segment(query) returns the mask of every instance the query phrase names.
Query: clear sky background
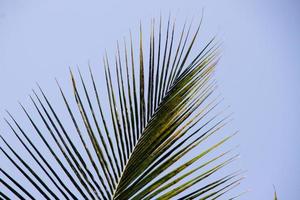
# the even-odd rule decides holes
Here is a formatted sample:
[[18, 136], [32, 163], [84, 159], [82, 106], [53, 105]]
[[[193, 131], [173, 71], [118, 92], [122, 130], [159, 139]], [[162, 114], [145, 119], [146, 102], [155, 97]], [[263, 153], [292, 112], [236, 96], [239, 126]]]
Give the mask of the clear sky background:
[[[18, 117], [19, 109], [17, 101], [26, 102], [29, 94], [37, 81], [46, 88], [48, 96], [54, 97], [58, 94], [56, 86], [53, 80], [55, 76], [64, 83], [68, 81], [68, 66], [86, 66], [88, 61], [100, 63], [105, 48], [114, 49], [117, 39], [122, 40], [123, 36], [128, 35], [129, 28], [136, 28], [140, 20], [148, 23], [152, 17], [159, 17], [160, 13], [166, 15], [170, 12], [178, 18], [199, 18], [203, 7], [205, 11], [203, 28], [201, 35], [206, 41], [216, 33], [223, 42], [223, 56], [217, 71], [217, 78], [222, 94], [234, 113], [234, 126], [241, 131], [235, 142], [240, 145], [239, 151], [242, 157], [239, 162], [241, 168], [248, 170], [246, 179], [243, 184], [243, 188], [252, 190], [240, 199], [259, 200], [273, 199], [273, 183], [277, 189], [279, 198], [285, 200], [297, 200], [300, 195], [300, 122], [300, 91], [299, 87], [300, 65], [300, 2], [295, 0], [225, 0], [221, 1], [213, 0], [167, 0], [163, 1], [155, 0], [148, 1], [142, 0], [79, 1], [69, 0], [64, 1], [58, 0], [46, 1], [0, 0], [0, 110], [1, 116], [5, 115], [4, 109], [8, 109]], [[6, 128], [5, 124], [1, 122], [0, 131]]]

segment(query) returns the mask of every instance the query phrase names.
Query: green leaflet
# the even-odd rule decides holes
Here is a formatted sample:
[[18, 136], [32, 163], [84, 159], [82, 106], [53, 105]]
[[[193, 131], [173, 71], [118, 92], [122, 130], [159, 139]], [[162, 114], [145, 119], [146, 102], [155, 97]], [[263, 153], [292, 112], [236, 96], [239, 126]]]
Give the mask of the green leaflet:
[[274, 188], [274, 200], [278, 200], [277, 195], [277, 193], [275, 187]]

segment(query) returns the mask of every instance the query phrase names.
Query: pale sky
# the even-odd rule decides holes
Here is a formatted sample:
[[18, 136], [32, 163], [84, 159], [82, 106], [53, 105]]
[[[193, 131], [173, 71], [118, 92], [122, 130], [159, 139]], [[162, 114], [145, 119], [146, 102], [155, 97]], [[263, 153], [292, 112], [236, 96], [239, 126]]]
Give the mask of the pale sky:
[[[272, 199], [274, 184], [277, 189], [279, 199], [297, 199], [300, 195], [300, 158], [299, 154], [300, 132], [300, 92], [299, 87], [300, 65], [300, 26], [300, 2], [291, 0], [247, 0], [243, 1], [233, 0], [218, 1], [214, 0], [169, 0], [161, 1], [157, 0], [145, 1], [138, 0], [86, 1], [61, 1], [57, 0], [45, 1], [0, 0], [0, 116], [6, 116], [4, 110], [9, 109], [17, 118], [22, 116], [17, 101], [28, 103], [28, 96], [37, 81], [47, 89], [48, 96], [55, 97], [59, 94], [53, 77], [57, 77], [64, 85], [69, 81], [68, 66], [86, 66], [89, 60], [95, 64], [100, 63], [105, 48], [109, 50], [114, 49], [117, 40], [122, 40], [124, 36], [128, 36], [128, 30], [137, 28], [140, 20], [148, 24], [152, 17], [158, 18], [160, 14], [167, 16], [169, 12], [179, 20], [199, 18], [204, 7], [204, 18], [203, 29], [199, 37], [206, 41], [215, 35], [223, 42], [223, 55], [217, 71], [216, 75], [222, 94], [234, 113], [234, 126], [241, 131], [233, 143], [240, 145], [238, 151], [241, 155], [238, 166], [247, 171], [246, 178], [241, 186], [241, 190], [251, 190], [239, 199], [249, 200]], [[1, 131], [9, 130], [2, 120], [0, 126]]]

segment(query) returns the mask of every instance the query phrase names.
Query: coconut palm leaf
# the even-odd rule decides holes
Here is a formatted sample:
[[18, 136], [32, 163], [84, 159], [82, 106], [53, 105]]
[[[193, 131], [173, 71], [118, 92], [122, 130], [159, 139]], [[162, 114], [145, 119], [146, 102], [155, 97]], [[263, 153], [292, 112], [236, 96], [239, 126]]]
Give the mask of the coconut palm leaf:
[[[196, 28], [185, 23], [180, 31], [169, 17], [165, 28], [160, 17], [158, 27], [153, 19], [146, 44], [142, 24], [140, 27], [138, 45], [135, 45], [130, 32], [129, 44], [125, 38], [123, 46], [118, 43], [114, 60], [106, 54], [103, 59], [104, 77], [100, 79], [95, 78], [96, 73], [89, 67], [89, 79], [85, 78], [79, 70], [76, 74], [70, 69], [73, 97], [71, 100], [57, 80], [58, 87], [65, 111], [56, 109], [39, 84], [30, 99], [35, 111], [26, 109], [22, 104], [21, 107], [32, 129], [25, 127], [18, 122], [11, 113], [7, 112], [9, 118], [5, 120], [10, 130], [10, 136], [1, 136], [0, 197], [4, 199], [14, 198], [25, 199], [119, 199], [218, 199], [241, 182], [239, 171], [226, 175], [218, 173], [238, 157], [230, 150], [222, 149], [222, 145], [232, 138], [236, 133], [229, 134], [207, 142], [211, 138], [221, 134], [220, 130], [230, 122], [230, 115], [226, 115], [226, 107], [221, 109], [222, 98], [216, 94], [216, 82], [214, 78], [214, 71], [219, 59], [219, 43], [213, 38], [204, 45], [200, 50], [194, 51], [202, 20]], [[16, 138], [18, 147], [10, 143], [8, 137]], [[12, 174], [8, 166], [12, 166], [17, 175]], [[10, 163], [7, 167], [2, 163]]]

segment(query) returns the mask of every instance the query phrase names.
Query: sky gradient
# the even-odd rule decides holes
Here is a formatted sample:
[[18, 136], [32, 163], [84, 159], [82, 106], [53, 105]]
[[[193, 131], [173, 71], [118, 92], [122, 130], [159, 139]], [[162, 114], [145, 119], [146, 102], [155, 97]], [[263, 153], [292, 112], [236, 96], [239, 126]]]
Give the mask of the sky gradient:
[[[299, 88], [300, 18], [299, 14], [300, 2], [289, 0], [268, 0], [264, 1], [254, 0], [239, 1], [235, 0], [220, 1], [214, 0], [209, 1], [191, 0], [184, 1], [176, 0], [161, 1], [157, 0], [147, 1], [130, 0], [126, 1], [117, 0], [107, 1], [44, 1], [0, 0], [0, 115], [5, 116], [4, 110], [9, 109], [17, 118], [20, 111], [17, 101], [28, 102], [28, 96], [37, 81], [46, 88], [48, 96], [55, 97], [58, 93], [53, 77], [57, 77], [63, 84], [68, 84], [68, 66], [75, 66], [86, 67], [89, 60], [95, 65], [99, 65], [105, 49], [111, 51], [115, 48], [116, 40], [122, 40], [123, 36], [128, 36], [129, 29], [136, 30], [140, 21], [147, 24], [153, 17], [158, 18], [160, 14], [167, 16], [169, 12], [179, 20], [183, 21], [187, 18], [199, 19], [204, 8], [204, 21], [200, 36], [206, 41], [215, 35], [223, 42], [222, 58], [216, 73], [219, 89], [234, 113], [234, 126], [241, 131], [233, 143], [241, 145], [238, 150], [241, 155], [238, 166], [247, 170], [246, 178], [242, 185], [245, 190], [251, 190], [240, 199], [272, 199], [274, 184], [277, 189], [279, 199], [297, 199], [300, 194], [300, 160], [299, 156], [300, 130], [300, 92]], [[8, 130], [5, 123], [0, 121], [0, 131]]]

